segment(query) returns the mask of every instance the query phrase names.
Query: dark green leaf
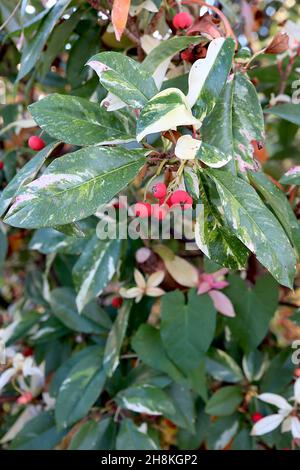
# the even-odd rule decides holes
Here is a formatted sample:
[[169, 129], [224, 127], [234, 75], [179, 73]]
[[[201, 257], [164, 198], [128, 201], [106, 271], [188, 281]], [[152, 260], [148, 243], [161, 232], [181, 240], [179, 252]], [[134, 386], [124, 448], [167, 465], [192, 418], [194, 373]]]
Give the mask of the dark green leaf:
[[181, 370], [187, 374], [198, 367], [203, 356], [210, 346], [215, 331], [216, 321], [216, 313], [211, 300], [207, 295], [198, 296], [195, 291], [190, 291], [188, 295], [188, 301], [185, 305], [184, 295], [180, 292], [176, 291], [164, 295], [162, 299], [162, 312], [161, 333], [162, 341], [168, 355]]

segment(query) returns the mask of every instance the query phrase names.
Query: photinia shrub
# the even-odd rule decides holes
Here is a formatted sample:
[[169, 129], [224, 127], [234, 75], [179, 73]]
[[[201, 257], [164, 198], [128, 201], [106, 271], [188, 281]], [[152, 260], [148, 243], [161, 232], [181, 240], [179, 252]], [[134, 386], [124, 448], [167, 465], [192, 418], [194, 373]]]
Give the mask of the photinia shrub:
[[177, 449], [244, 450], [297, 448], [300, 444], [299, 301], [297, 266], [300, 251], [299, 210], [300, 159], [299, 146], [300, 105], [295, 94], [300, 63], [299, 5], [285, 10], [284, 25], [277, 3], [215, 2], [210, 7], [200, 0], [171, 1], [69, 1], [18, 3], [4, 1], [0, 7], [3, 62], [0, 67], [6, 103], [1, 105], [0, 206], [1, 328], [0, 333], [0, 442], [4, 449], [136, 450]]

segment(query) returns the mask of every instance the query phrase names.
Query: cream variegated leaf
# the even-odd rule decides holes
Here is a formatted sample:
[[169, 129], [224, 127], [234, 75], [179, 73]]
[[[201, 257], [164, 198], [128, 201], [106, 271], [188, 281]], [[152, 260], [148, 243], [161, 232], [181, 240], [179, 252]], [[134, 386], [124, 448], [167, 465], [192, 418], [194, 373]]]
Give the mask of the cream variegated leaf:
[[189, 74], [189, 88], [187, 98], [189, 104], [193, 109], [195, 114], [199, 119], [203, 119], [214, 107], [225, 84], [232, 65], [232, 61], [235, 48], [235, 44], [233, 39], [220, 37], [213, 40], [208, 47], [207, 54], [204, 59], [199, 59], [193, 64]]
[[200, 124], [198, 120], [193, 116], [185, 96], [182, 91], [176, 88], [170, 88], [162, 91], [148, 101], [142, 110], [137, 123], [137, 140], [140, 141], [147, 135], [165, 131], [172, 129], [173, 130], [177, 128], [177, 126], [190, 125], [196, 126], [198, 128]]

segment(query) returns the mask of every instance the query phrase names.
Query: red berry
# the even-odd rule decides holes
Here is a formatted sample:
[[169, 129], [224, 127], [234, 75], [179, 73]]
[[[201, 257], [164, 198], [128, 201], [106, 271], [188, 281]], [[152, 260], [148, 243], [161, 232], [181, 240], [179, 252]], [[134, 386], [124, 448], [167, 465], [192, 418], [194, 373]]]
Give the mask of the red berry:
[[300, 378], [300, 368], [296, 368], [294, 371], [294, 373], [295, 377]]
[[167, 188], [165, 184], [163, 183], [156, 183], [152, 188], [152, 192], [154, 197], [158, 199], [164, 199], [167, 193]]
[[263, 418], [265, 417], [261, 414], [262, 413], [256, 412], [252, 414], [251, 417], [252, 422], [255, 423], [259, 421]]
[[123, 302], [123, 298], [121, 297], [114, 297], [111, 304], [114, 308], [118, 309], [122, 306]]
[[167, 215], [168, 211], [168, 207], [165, 205], [154, 204], [152, 207], [153, 207], [152, 213], [153, 217], [159, 220], [164, 220]]
[[38, 151], [44, 148], [46, 144], [45, 144], [44, 140], [37, 136], [31, 136], [28, 141], [28, 143], [29, 147], [33, 150]]
[[181, 13], [177, 13], [173, 18], [173, 26], [177, 29], [185, 29], [191, 26], [193, 22], [193, 18], [192, 17], [189, 13], [185, 12], [179, 12]]
[[31, 347], [27, 346], [25, 346], [23, 350], [23, 356], [28, 357], [33, 355], [33, 349]]
[[136, 217], [145, 218], [150, 217], [152, 212], [152, 208], [151, 204], [144, 202], [139, 202], [135, 204], [134, 209], [134, 213]]
[[174, 205], [180, 205], [184, 211], [185, 210], [191, 208], [193, 203], [192, 197], [185, 191], [183, 190], [176, 190], [171, 196], [169, 200], [169, 205], [173, 206]]
[[4, 166], [4, 164], [1, 160], [0, 162], [0, 170], [3, 170]]

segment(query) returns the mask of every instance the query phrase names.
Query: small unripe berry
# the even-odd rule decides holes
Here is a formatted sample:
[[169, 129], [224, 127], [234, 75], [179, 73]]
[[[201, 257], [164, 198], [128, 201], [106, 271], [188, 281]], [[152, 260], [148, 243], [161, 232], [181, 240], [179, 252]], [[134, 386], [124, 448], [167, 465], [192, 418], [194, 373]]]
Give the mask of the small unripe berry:
[[44, 141], [44, 140], [37, 136], [31, 136], [28, 141], [28, 144], [31, 149], [37, 151], [42, 150], [45, 146], [46, 145]]
[[173, 18], [173, 26], [177, 29], [185, 29], [191, 26], [193, 22], [193, 18], [192, 17], [189, 13], [185, 12], [179, 12], [181, 13], [177, 13]]
[[134, 209], [134, 213], [136, 217], [145, 218], [150, 217], [152, 212], [152, 208], [151, 204], [144, 202], [139, 202], [135, 204]]
[[256, 423], [265, 417], [261, 414], [262, 413], [256, 412], [251, 415], [251, 419], [253, 423]]
[[173, 206], [176, 205], [180, 205], [184, 211], [185, 210], [191, 208], [193, 203], [193, 199], [192, 198], [186, 191], [182, 190], [176, 190], [171, 196], [169, 200], [169, 205]]
[[152, 207], [153, 207], [152, 213], [153, 217], [159, 220], [164, 220], [168, 213], [168, 207], [165, 205], [154, 204]]
[[114, 308], [118, 309], [122, 306], [123, 302], [123, 298], [121, 297], [114, 297], [112, 300], [111, 304]]
[[1, 160], [0, 162], [0, 170], [3, 170], [4, 166], [4, 164]]
[[163, 183], [156, 183], [152, 188], [152, 192], [154, 197], [158, 199], [164, 199], [167, 193], [167, 188], [165, 184]]

